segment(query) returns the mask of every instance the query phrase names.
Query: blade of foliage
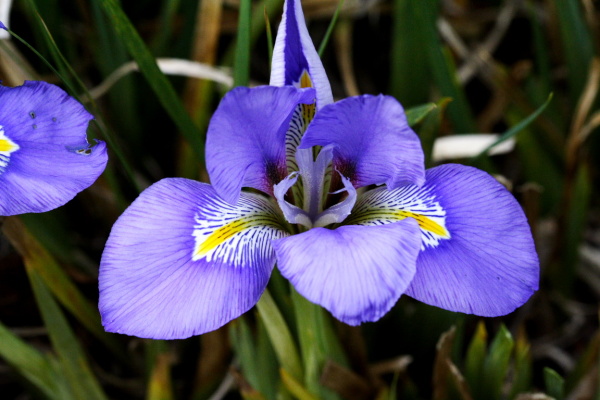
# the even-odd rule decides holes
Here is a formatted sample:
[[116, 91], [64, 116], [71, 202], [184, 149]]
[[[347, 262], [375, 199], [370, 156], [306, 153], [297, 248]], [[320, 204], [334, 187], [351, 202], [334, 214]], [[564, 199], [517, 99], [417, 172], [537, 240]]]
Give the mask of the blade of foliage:
[[340, 399], [338, 395], [320, 384], [320, 380], [326, 361], [331, 360], [343, 366], [349, 365], [335, 335], [331, 321], [323, 308], [307, 300], [293, 289], [291, 297], [294, 305], [298, 335], [304, 368], [304, 381], [308, 390], [321, 399]]
[[123, 360], [127, 360], [123, 349], [120, 344], [103, 330], [97, 310], [81, 293], [48, 251], [32, 236], [18, 217], [10, 217], [5, 220], [3, 227], [3, 232], [22, 257], [27, 267], [37, 273], [64, 306], [95, 336], [116, 356]]
[[457, 132], [475, 132], [475, 126], [471, 111], [466, 99], [465, 94], [458, 84], [454, 64], [450, 56], [444, 48], [438, 36], [436, 24], [439, 7], [439, 0], [422, 0], [414, 3], [416, 10], [415, 14], [419, 27], [421, 36], [426, 44], [426, 51], [429, 65], [436, 85], [443, 96], [451, 97], [453, 101], [448, 108], [448, 114]]
[[571, 96], [574, 103], [582, 91], [585, 84], [585, 80], [588, 75], [588, 69], [594, 54], [594, 44], [582, 12], [581, 3], [579, 0], [553, 0], [553, 4], [556, 9], [556, 15], [558, 18], [562, 42], [562, 46], [565, 54]]
[[237, 35], [237, 42], [234, 64], [234, 86], [248, 86], [249, 82], [250, 56], [250, 41], [251, 7], [251, 0], [241, 0], [240, 5]]
[[52, 344], [59, 358], [63, 373], [75, 398], [79, 399], [100, 400], [108, 400], [99, 384], [93, 375], [85, 355], [61, 310], [39, 274], [38, 269], [33, 266], [36, 262], [31, 260], [25, 264], [33, 291]]
[[512, 352], [514, 346], [514, 342], [510, 333], [503, 324], [499, 330], [492, 342], [490, 346], [489, 351], [484, 363], [483, 386], [487, 392], [486, 399], [493, 400], [502, 398], [502, 387], [507, 373]]
[[303, 379], [302, 366], [297, 348], [290, 331], [284, 319], [269, 292], [266, 289], [261, 298], [257, 304], [258, 313], [264, 324], [280, 364], [291, 376], [300, 381]]
[[301, 400], [318, 400], [321, 398], [316, 397], [312, 394], [299, 382], [289, 373], [283, 368], [280, 371], [281, 377], [284, 385], [296, 399]]
[[170, 82], [157, 66], [155, 59], [146, 46], [144, 42], [116, 0], [97, 0], [113, 24], [120, 39], [126, 46], [130, 54], [137, 63], [141, 72], [165, 109], [184, 136], [189, 142], [200, 160], [204, 160], [204, 143], [199, 131], [185, 110], [178, 96]]
[[390, 60], [390, 92], [403, 104], [408, 106], [423, 103], [429, 100], [429, 93], [430, 75], [427, 52], [423, 50], [424, 37], [423, 36], [424, 30], [417, 17], [416, 10], [422, 0], [394, 0], [392, 38]]
[[563, 400], [564, 396], [564, 380], [556, 371], [549, 367], [545, 367], [543, 371], [544, 373], [544, 380], [546, 388], [546, 393], [550, 396], [557, 400]]
[[442, 122], [443, 116], [447, 106], [451, 102], [451, 98], [443, 98], [436, 104], [436, 108], [425, 116], [417, 132], [421, 140], [421, 143], [425, 157], [425, 163], [427, 167], [431, 167], [433, 165], [432, 156], [434, 143], [439, 133]]
[[320, 44], [318, 50], [318, 54], [321, 58], [323, 54], [332, 34], [340, 14], [342, 8], [344, 4], [344, 0], [338, 0], [338, 4], [334, 13], [331, 19], [325, 34]]
[[257, 320], [256, 341], [245, 318], [241, 317], [231, 324], [230, 329], [230, 336], [240, 363], [243, 375], [253, 389], [257, 391], [260, 395], [269, 400], [275, 400], [277, 396], [277, 389], [279, 378], [277, 359], [269, 340], [267, 332], [260, 319]]
[[272, 29], [268, 13], [266, 8], [265, 6], [264, 11], [265, 28], [267, 39], [267, 48], [269, 63], [269, 68], [271, 65], [271, 63], [273, 56], [274, 43], [273, 38]]
[[154, 367], [152, 371], [148, 385], [148, 392], [145, 400], [173, 400], [174, 398], [171, 379], [171, 356], [167, 351], [158, 355], [155, 360]]
[[420, 106], [416, 106], [405, 110], [406, 115], [409, 126], [413, 127], [417, 124], [422, 121], [434, 110], [439, 106], [434, 103], [428, 103]]
[[526, 392], [531, 386], [532, 363], [530, 349], [530, 345], [525, 336], [524, 331], [520, 331], [516, 338], [513, 361], [514, 375], [513, 382], [512, 380], [511, 394], [508, 398], [515, 398], [520, 393]]
[[475, 159], [480, 158], [487, 154], [489, 151], [499, 144], [505, 141], [514, 136], [525, 128], [535, 120], [547, 107], [550, 103], [554, 95], [551, 93], [543, 104], [534, 111], [534, 112], [504, 133], [493, 143], [485, 149], [478, 155], [473, 158]]
[[488, 337], [484, 322], [480, 321], [472, 338], [467, 351], [465, 361], [465, 377], [471, 389], [472, 394], [476, 398], [481, 398], [481, 395], [486, 394], [486, 389], [483, 385], [483, 369], [486, 356], [487, 344]]
[[59, 399], [58, 395], [59, 393], [57, 378], [55, 375], [48, 357], [37, 350], [25, 342], [8, 330], [6, 326], [0, 323], [0, 356], [22, 376], [48, 398]]

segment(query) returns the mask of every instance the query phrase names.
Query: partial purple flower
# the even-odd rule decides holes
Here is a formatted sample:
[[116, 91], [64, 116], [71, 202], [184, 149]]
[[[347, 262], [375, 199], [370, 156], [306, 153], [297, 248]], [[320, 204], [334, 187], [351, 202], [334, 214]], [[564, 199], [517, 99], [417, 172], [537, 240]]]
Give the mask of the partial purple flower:
[[[511, 194], [491, 176], [473, 168], [457, 165], [445, 165], [425, 171], [419, 139], [408, 125], [402, 106], [390, 96], [356, 96], [333, 103], [329, 82], [306, 29], [299, 0], [286, 0], [273, 58], [272, 87], [236, 88], [223, 98], [210, 123], [207, 138], [207, 167], [213, 186], [184, 179], [165, 179], [146, 189], [115, 223], [102, 258], [100, 273], [100, 309], [106, 330], [156, 339], [184, 338], [216, 329], [251, 308], [260, 298], [275, 264], [301, 295], [329, 310], [335, 318], [352, 325], [377, 320], [387, 313], [403, 294], [446, 309], [485, 316], [505, 315], [524, 303], [537, 288], [539, 269], [533, 240], [523, 212]], [[264, 195], [242, 192], [244, 186], [262, 191]]]
[[0, 215], [7, 216], [16, 214], [45, 212], [63, 205], [73, 198], [76, 194], [92, 185], [105, 168], [107, 161], [106, 145], [99, 141], [94, 144], [88, 143], [86, 136], [87, 126], [92, 117], [83, 106], [56, 86], [44, 82], [28, 81], [21, 86], [12, 88], [0, 85], [0, 184], [3, 188], [0, 192]]

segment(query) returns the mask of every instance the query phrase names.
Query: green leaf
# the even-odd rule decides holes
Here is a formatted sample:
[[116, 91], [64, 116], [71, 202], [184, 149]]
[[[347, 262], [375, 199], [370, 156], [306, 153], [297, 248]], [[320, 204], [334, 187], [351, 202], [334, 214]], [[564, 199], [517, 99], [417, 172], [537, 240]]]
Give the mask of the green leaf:
[[308, 390], [321, 399], [340, 399], [337, 394], [321, 385], [320, 381], [325, 363], [330, 359], [343, 366], [349, 365], [331, 325], [331, 321], [323, 308], [307, 300], [292, 289], [292, 300], [294, 305], [298, 335], [304, 368], [304, 381]]
[[553, 97], [552, 92], [548, 97], [546, 101], [531, 114], [526, 118], [501, 135], [495, 142], [490, 145], [479, 154], [473, 158], [476, 159], [480, 158], [487, 154], [492, 148], [514, 136], [529, 125], [531, 123], [543, 112], [550, 103]]
[[580, 0], [553, 0], [552, 2], [556, 10], [555, 14], [558, 18], [563, 48], [565, 55], [567, 66], [567, 70], [572, 105], [578, 99], [583, 90], [588, 72], [594, 53], [594, 44], [583, 14]]
[[274, 301], [267, 289], [266, 289], [261, 298], [257, 304], [258, 313], [264, 324], [280, 364], [287, 372], [297, 380], [302, 381], [304, 376], [299, 354], [291, 333]]
[[320, 398], [316, 397], [312, 394], [297, 380], [289, 373], [283, 368], [280, 371], [282, 380], [285, 386], [296, 399], [301, 400], [320, 400]]
[[451, 100], [450, 98], [443, 98], [437, 103], [435, 108], [430, 111], [424, 118], [418, 130], [418, 134], [420, 138], [425, 158], [425, 163], [427, 167], [431, 167], [433, 165], [432, 156], [434, 143], [439, 134], [441, 127], [443, 117], [446, 109]]
[[12, 333], [0, 322], [0, 356], [18, 372], [22, 376], [48, 398], [59, 399], [59, 392], [58, 383], [48, 356], [44, 355]]
[[167, 352], [162, 352], [156, 356], [153, 368], [148, 385], [148, 392], [145, 400], [173, 400], [174, 398], [171, 379], [171, 355]]
[[188, 140], [199, 159], [204, 161], [204, 144], [202, 136], [190, 117], [185, 110], [178, 96], [170, 82], [159, 68], [153, 56], [136, 30], [116, 0], [97, 0], [113, 25], [118, 35], [138, 65], [141, 72], [156, 95], [163, 107], [173, 120], [184, 136]]
[[26, 268], [35, 297], [54, 349], [59, 357], [61, 369], [75, 398], [90, 400], [108, 400], [90, 369], [85, 355], [62, 312], [36, 269], [31, 266], [31, 262], [26, 262]]
[[327, 29], [325, 34], [319, 46], [318, 53], [319, 57], [322, 57], [323, 54], [332, 34], [338, 19], [345, 0], [338, 0], [338, 4], [330, 22]]
[[249, 82], [250, 56], [250, 39], [251, 17], [251, 0], [241, 0], [240, 5], [238, 25], [237, 36], [237, 44], [234, 65], [234, 86], [248, 86]]
[[544, 373], [544, 380], [547, 394], [552, 397], [556, 400], [563, 400], [564, 396], [564, 379], [554, 370], [546, 366], [543, 371]]
[[479, 398], [486, 393], [486, 389], [483, 385], [483, 369], [486, 356], [487, 344], [488, 337], [484, 322], [480, 321], [477, 325], [477, 327], [467, 351], [465, 362], [465, 378], [470, 387], [474, 398]]
[[391, 52], [390, 57], [391, 62], [390, 69], [390, 92], [404, 105], [420, 104], [429, 100], [431, 74], [428, 62], [428, 52], [423, 50], [425, 27], [416, 16], [416, 10], [422, 0], [394, 0]]
[[116, 356], [123, 361], [127, 361], [123, 347], [117, 342], [113, 336], [109, 336], [102, 328], [97, 308], [90, 303], [81, 293], [51, 255], [30, 233], [18, 217], [10, 217], [5, 220], [3, 227], [3, 232], [22, 257], [28, 268], [36, 273], [52, 291], [63, 305], [95, 336]]
[[464, 93], [457, 80], [457, 76], [452, 58], [439, 39], [437, 28], [437, 18], [439, 11], [439, 0], [422, 0], [414, 2], [416, 19], [421, 28], [422, 42], [427, 44], [424, 49], [427, 53], [428, 61], [435, 83], [443, 96], [452, 98], [453, 102], [449, 105], [448, 110], [449, 117], [457, 132], [471, 132], [475, 131], [475, 125], [472, 114]]
[[425, 119], [425, 117], [438, 107], [438, 105], [434, 103], [429, 103], [418, 106], [415, 106], [410, 108], [405, 111], [408, 123], [408, 125], [412, 127]]
[[509, 363], [514, 345], [514, 342], [510, 333], [503, 324], [501, 326], [490, 346], [489, 351], [484, 363], [483, 372], [483, 386], [487, 392], [486, 399], [491, 400], [502, 398], [502, 387], [508, 371]]

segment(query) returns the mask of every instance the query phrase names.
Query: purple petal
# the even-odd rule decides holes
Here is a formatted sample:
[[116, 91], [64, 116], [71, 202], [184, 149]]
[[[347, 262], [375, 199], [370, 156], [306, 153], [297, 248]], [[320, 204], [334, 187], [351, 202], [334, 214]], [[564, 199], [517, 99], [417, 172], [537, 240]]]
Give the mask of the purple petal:
[[8, 31], [8, 29], [5, 24], [1, 21], [0, 22], [0, 29]]
[[529, 226], [521, 207], [510, 193], [492, 177], [484, 172], [471, 167], [448, 164], [428, 170], [424, 188], [432, 193], [446, 212], [446, 226], [452, 237], [448, 240], [440, 240], [437, 246], [427, 246], [419, 255], [416, 274], [406, 294], [426, 303], [450, 310], [490, 317], [508, 314], [526, 302], [537, 289], [539, 280], [539, 263]]
[[314, 98], [314, 89], [297, 89], [293, 87], [272, 87], [265, 86], [254, 88], [238, 87], [226, 94], [212, 117], [207, 134], [206, 155], [207, 169], [213, 185], [218, 194], [231, 204], [235, 204], [243, 186], [248, 186], [272, 194], [272, 187], [287, 175], [285, 155], [285, 137], [293, 112], [299, 103], [312, 102]]
[[421, 185], [424, 181], [424, 158], [419, 139], [408, 125], [402, 106], [393, 97], [380, 95], [378, 96], [364, 95], [345, 99], [325, 107], [319, 111], [304, 135], [299, 148], [334, 145], [334, 166], [342, 175], [350, 178], [356, 188], [372, 184], [386, 184], [391, 189], [407, 184]]
[[[333, 101], [331, 88], [321, 61], [310, 37], [307, 29], [301, 5], [300, 0], [285, 0], [282, 20], [279, 26], [275, 44], [272, 62], [270, 85], [275, 86], [293, 85], [298, 87], [312, 87], [316, 88], [317, 106], [318, 110]], [[304, 72], [308, 73], [311, 86], [301, 82]]]
[[265, 288], [275, 262], [271, 241], [285, 236], [276, 213], [269, 201], [261, 196], [243, 193], [235, 207], [221, 200], [210, 185], [180, 178], [161, 180], [144, 191], [115, 223], [103, 254], [100, 269], [100, 310], [104, 327], [108, 331], [148, 338], [161, 339], [184, 338], [214, 330], [247, 311], [257, 302]]
[[309, 228], [312, 228], [312, 221], [308, 214], [302, 209], [288, 202], [285, 198], [288, 191], [298, 180], [298, 173], [293, 173], [274, 186], [274, 194], [279, 206], [283, 213], [285, 218], [289, 223], [302, 225]]
[[82, 105], [65, 93], [62, 89], [48, 83], [28, 81], [21, 86], [13, 88], [0, 86], [0, 141], [13, 150], [0, 151], [0, 183], [4, 189], [0, 193], [0, 215], [12, 215], [33, 212], [45, 212], [65, 204], [81, 191], [92, 185], [105, 168], [107, 161], [106, 146], [102, 141], [90, 146], [86, 138], [86, 132], [89, 121], [94, 118]]
[[415, 265], [420, 243], [417, 223], [413, 219], [383, 226], [343, 226], [333, 230], [322, 228], [315, 228], [303, 233], [272, 242], [277, 255], [278, 266], [283, 276], [290, 280], [299, 293], [309, 300], [322, 306], [328, 310], [338, 319], [350, 325], [356, 325], [368, 321], [376, 321], [388, 312], [408, 286], [415, 272]]

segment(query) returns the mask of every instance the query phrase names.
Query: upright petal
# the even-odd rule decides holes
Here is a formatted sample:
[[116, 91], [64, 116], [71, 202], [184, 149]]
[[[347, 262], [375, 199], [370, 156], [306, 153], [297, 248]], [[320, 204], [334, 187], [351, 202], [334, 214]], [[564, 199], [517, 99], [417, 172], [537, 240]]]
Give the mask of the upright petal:
[[285, 155], [285, 137], [292, 115], [298, 104], [314, 101], [314, 89], [297, 89], [293, 87], [274, 87], [264, 86], [255, 88], [238, 87], [226, 94], [212, 117], [207, 133], [206, 158], [208, 172], [215, 189], [222, 198], [231, 204], [235, 204], [243, 186], [251, 187], [273, 195], [272, 187], [287, 175]]
[[270, 85], [277, 86], [292, 85], [298, 87], [312, 87], [316, 88], [317, 106], [318, 110], [333, 101], [331, 88], [320, 58], [309, 35], [303, 13], [300, 0], [285, 0], [282, 20], [279, 26], [273, 54]]
[[406, 294], [426, 303], [450, 310], [485, 316], [496, 316], [508, 314], [527, 301], [538, 287], [539, 275], [539, 264], [532, 237], [525, 215], [512, 195], [491, 176], [475, 168], [452, 164], [446, 164], [427, 171], [425, 184], [421, 187], [409, 186], [390, 191], [379, 189], [368, 193], [358, 201], [351, 217], [353, 222], [368, 225], [380, 225], [411, 217], [418, 221], [422, 232], [422, 249], [417, 262], [417, 272]]
[[204, 333], [216, 329], [250, 309], [258, 300], [265, 288], [275, 262], [275, 256], [270, 240], [285, 237], [279, 218], [270, 202], [258, 195], [242, 193], [235, 207], [223, 201], [210, 185], [180, 178], [161, 180], [144, 191], [115, 223], [103, 253], [100, 269], [100, 310], [104, 327], [108, 331], [156, 339], [176, 339]]
[[393, 97], [381, 95], [377, 96], [363, 95], [342, 100], [324, 107], [315, 117], [305, 134], [299, 147], [303, 149], [313, 146], [321, 146], [334, 145], [334, 166], [342, 175], [351, 179], [356, 188], [372, 184], [386, 184], [391, 189], [407, 184], [421, 185], [424, 180], [424, 158], [419, 139], [408, 125], [403, 108]]
[[409, 219], [397, 223], [380, 226], [343, 226], [333, 230], [322, 228], [315, 228], [303, 233], [272, 242], [277, 255], [278, 266], [283, 276], [290, 280], [299, 293], [309, 300], [326, 308], [338, 319], [350, 325], [356, 325], [368, 321], [376, 321], [388, 312], [408, 286], [415, 272], [415, 266], [420, 244], [417, 224], [414, 220]]
[[107, 161], [106, 146], [102, 141], [90, 146], [86, 138], [86, 132], [89, 121], [94, 118], [82, 105], [56, 86], [43, 82], [27, 81], [24, 85], [13, 88], [0, 86], [0, 171], [0, 215], [12, 215], [33, 212], [45, 212], [61, 206], [70, 200], [78, 193], [93, 184], [105, 168]]

